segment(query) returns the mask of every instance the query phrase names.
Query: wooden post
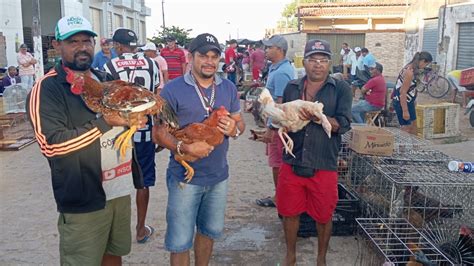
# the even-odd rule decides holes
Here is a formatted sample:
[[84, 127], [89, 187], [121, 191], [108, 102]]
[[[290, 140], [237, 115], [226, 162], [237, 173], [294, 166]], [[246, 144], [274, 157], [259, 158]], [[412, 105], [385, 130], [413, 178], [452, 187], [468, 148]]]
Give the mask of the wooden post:
[[33, 48], [34, 56], [38, 63], [35, 66], [35, 75], [36, 81], [44, 75], [43, 54], [42, 43], [41, 31], [40, 14], [40, 4], [39, 0], [32, 0], [32, 28], [33, 44]]

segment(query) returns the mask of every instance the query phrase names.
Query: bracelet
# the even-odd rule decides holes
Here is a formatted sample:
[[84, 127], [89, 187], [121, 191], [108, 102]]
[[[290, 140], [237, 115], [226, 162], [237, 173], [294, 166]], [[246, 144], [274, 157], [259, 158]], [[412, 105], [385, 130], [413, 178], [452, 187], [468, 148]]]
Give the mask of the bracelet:
[[184, 153], [182, 153], [181, 148], [181, 147], [183, 143], [183, 141], [178, 141], [176, 145], [176, 151], [179, 156], [184, 156]]
[[238, 127], [236, 127], [236, 134], [233, 136], [232, 137], [233, 139], [237, 139], [240, 135], [241, 133]]

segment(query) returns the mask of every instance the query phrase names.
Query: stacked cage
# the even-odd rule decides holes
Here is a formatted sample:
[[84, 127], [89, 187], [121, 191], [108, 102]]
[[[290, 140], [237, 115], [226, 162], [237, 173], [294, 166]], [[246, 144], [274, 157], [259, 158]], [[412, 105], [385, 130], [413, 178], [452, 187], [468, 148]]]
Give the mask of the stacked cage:
[[446, 168], [447, 162], [452, 159], [441, 152], [420, 150], [401, 153], [396, 153], [390, 157], [379, 157], [354, 154], [351, 167], [351, 187], [357, 192], [362, 204], [362, 212], [364, 217], [388, 217], [405, 218], [417, 228], [421, 228], [426, 223], [439, 219], [456, 219], [463, 222], [468, 226], [472, 228], [474, 221], [474, 175], [456, 172], [451, 172]]
[[[454, 265], [427, 237], [422, 234], [405, 219], [401, 218], [358, 218], [357, 222], [362, 233], [366, 236], [363, 247], [361, 248], [360, 265]], [[369, 252], [374, 249], [377, 252]]]

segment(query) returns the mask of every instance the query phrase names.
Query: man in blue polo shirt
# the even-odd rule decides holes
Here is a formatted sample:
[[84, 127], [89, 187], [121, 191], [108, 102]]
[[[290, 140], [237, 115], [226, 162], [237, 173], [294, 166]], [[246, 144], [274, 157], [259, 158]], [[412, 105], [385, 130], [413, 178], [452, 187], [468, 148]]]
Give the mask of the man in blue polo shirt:
[[[160, 145], [172, 151], [167, 171], [168, 202], [167, 207], [167, 227], [165, 239], [165, 248], [171, 252], [170, 261], [172, 265], [190, 265], [189, 249], [192, 249], [195, 227], [197, 232], [194, 242], [195, 265], [208, 265], [212, 251], [214, 239], [220, 238], [223, 231], [229, 172], [228, 162], [226, 157], [229, 145], [229, 137], [237, 138], [245, 128], [240, 112], [240, 105], [236, 87], [233, 83], [216, 75], [219, 64], [221, 49], [215, 36], [205, 33], [196, 37], [189, 46], [192, 60], [192, 69], [183, 76], [177, 78], [165, 85], [160, 95], [164, 98], [177, 115], [181, 129], [192, 123], [204, 121], [212, 110], [223, 105], [232, 115], [220, 119], [217, 129], [225, 135], [224, 142], [217, 146], [213, 147], [204, 142], [189, 144], [179, 141], [167, 131], [166, 125], [155, 125], [153, 129], [153, 140]], [[184, 182], [185, 168], [174, 159], [174, 153], [183, 154], [189, 154], [202, 159], [189, 163], [196, 173], [190, 183]]]
[[[275, 35], [267, 40], [263, 40], [263, 44], [265, 45], [265, 54], [267, 59], [272, 62], [269, 71], [266, 87], [270, 92], [276, 103], [282, 103], [283, 92], [289, 81], [295, 79], [294, 68], [286, 57], [286, 53], [288, 49], [288, 44], [285, 38], [280, 35]], [[267, 152], [269, 165], [272, 169], [273, 180], [276, 189], [279, 172], [279, 169], [282, 163], [283, 149], [283, 145], [278, 135], [276, 129], [269, 126], [262, 140], [267, 143]], [[275, 207], [274, 198], [270, 196], [262, 199], [257, 199], [256, 202], [259, 206], [266, 207]], [[270, 126], [271, 123], [266, 123]]]

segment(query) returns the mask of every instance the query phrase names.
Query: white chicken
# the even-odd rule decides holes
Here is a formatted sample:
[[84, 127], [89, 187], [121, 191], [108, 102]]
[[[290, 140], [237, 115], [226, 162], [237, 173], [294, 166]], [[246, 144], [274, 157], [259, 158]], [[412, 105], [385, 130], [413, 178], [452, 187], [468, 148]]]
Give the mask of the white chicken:
[[326, 116], [323, 113], [323, 104], [319, 102], [313, 102], [300, 100], [296, 100], [280, 104], [275, 103], [269, 91], [265, 88], [261, 93], [258, 100], [262, 106], [262, 113], [265, 118], [271, 118], [272, 125], [278, 128], [278, 134], [284, 146], [286, 152], [295, 157], [292, 151], [293, 149], [294, 143], [287, 133], [288, 132], [297, 132], [304, 128], [311, 120], [303, 120], [299, 115], [301, 109], [305, 110], [312, 115], [316, 116], [318, 120], [313, 122], [320, 123], [330, 139], [332, 127]]

